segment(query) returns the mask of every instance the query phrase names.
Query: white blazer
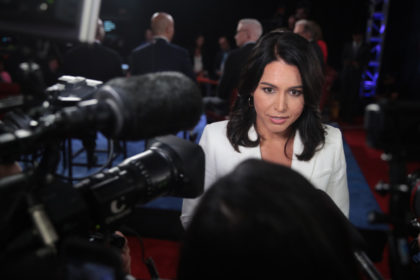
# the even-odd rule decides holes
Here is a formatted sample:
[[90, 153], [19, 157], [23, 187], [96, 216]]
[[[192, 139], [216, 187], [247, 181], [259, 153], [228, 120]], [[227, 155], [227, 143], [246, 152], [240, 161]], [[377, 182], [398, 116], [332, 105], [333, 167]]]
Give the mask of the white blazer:
[[[346, 162], [343, 147], [342, 135], [340, 130], [329, 125], [324, 125], [326, 132], [325, 143], [322, 149], [316, 152], [310, 161], [302, 161], [297, 159], [296, 154], [301, 154], [303, 147], [302, 141], [298, 132], [296, 133], [293, 146], [293, 154], [291, 168], [300, 173], [305, 177], [316, 187], [326, 192], [348, 218], [349, 212], [349, 196], [346, 169]], [[261, 159], [260, 145], [252, 148], [239, 146], [240, 153], [236, 152], [229, 141], [226, 133], [228, 121], [221, 121], [206, 125], [199, 143], [203, 149], [205, 154], [205, 191], [218, 179], [232, 171], [240, 162], [252, 158]], [[183, 199], [181, 219], [184, 228], [188, 225], [191, 219], [195, 208], [201, 197], [194, 199]], [[248, 133], [251, 140], [257, 139], [257, 134], [253, 126]]]

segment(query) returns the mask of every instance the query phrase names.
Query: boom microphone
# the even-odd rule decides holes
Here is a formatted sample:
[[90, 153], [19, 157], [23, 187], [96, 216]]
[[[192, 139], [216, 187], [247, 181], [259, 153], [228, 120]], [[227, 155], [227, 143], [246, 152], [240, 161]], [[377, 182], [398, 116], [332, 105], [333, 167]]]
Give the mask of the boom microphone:
[[35, 121], [28, 122], [28, 127], [15, 130], [11, 132], [0, 134], [0, 156], [5, 156], [32, 150], [45, 142], [45, 140], [52, 139], [58, 136], [67, 137], [90, 129], [99, 131], [109, 138], [124, 140], [138, 140], [176, 133], [182, 130], [192, 129], [198, 122], [202, 113], [202, 100], [199, 88], [191, 79], [181, 73], [168, 71], [129, 77], [112, 79], [94, 93], [94, 99], [82, 101], [75, 106], [65, 107], [54, 113], [44, 115]]
[[67, 118], [63, 123], [82, 125], [94, 114], [96, 128], [107, 136], [115, 139], [134, 140], [139, 140], [191, 129], [198, 123], [202, 113], [202, 100], [199, 88], [189, 77], [177, 72], [159, 72], [144, 75], [113, 79], [100, 88], [94, 96], [97, 102], [92, 111], [87, 104], [92, 101], [81, 102], [78, 108], [65, 108], [63, 114]]

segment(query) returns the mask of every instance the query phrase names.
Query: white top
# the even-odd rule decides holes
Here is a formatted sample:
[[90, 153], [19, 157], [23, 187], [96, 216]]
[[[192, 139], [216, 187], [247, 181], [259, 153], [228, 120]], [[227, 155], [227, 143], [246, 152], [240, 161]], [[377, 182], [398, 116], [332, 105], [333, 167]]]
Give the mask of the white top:
[[194, 72], [197, 73], [201, 72], [203, 70], [203, 66], [202, 57], [201, 55], [195, 55], [194, 58], [193, 69], [194, 67]]
[[[292, 159], [291, 168], [300, 173], [305, 177], [316, 187], [326, 192], [348, 218], [349, 212], [349, 196], [346, 169], [346, 163], [343, 146], [342, 135], [340, 130], [329, 125], [324, 125], [326, 132], [325, 143], [321, 150], [315, 152], [314, 156], [308, 161], [302, 161], [297, 159], [296, 154], [300, 155], [303, 150], [303, 144], [298, 131], [294, 137], [293, 152], [294, 154]], [[226, 130], [228, 121], [221, 121], [206, 125], [199, 143], [203, 149], [205, 154], [205, 191], [218, 179], [232, 171], [242, 161], [252, 158], [261, 159], [260, 145], [252, 148], [239, 146], [240, 153], [236, 152], [227, 138]], [[194, 210], [201, 197], [194, 199], [183, 199], [181, 219], [184, 228], [188, 225], [192, 217]], [[249, 136], [251, 140], [257, 139], [257, 134], [253, 126], [249, 131]]]

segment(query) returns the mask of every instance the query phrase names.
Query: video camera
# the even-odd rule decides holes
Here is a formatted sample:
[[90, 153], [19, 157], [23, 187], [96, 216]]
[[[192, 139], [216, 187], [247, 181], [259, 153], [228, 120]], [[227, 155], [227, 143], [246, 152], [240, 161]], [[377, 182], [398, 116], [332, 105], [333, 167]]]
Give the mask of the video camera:
[[[12, 164], [25, 155], [37, 155], [37, 160], [34, 165], [20, 173], [0, 178], [0, 279], [123, 279], [124, 275], [119, 254], [113, 248], [114, 241], [118, 242], [113, 233], [130, 215], [136, 205], [146, 203], [160, 196], [174, 196], [186, 198], [195, 198], [203, 192], [204, 178], [204, 154], [199, 145], [175, 136], [176, 132], [192, 129], [198, 122], [202, 114], [201, 94], [196, 84], [186, 76], [175, 72], [162, 72], [124, 78], [116, 78], [104, 84], [81, 77], [64, 77], [55, 85], [47, 89], [35, 83], [25, 83], [24, 98], [1, 106], [1, 113], [5, 113], [0, 126], [0, 168]], [[81, 0], [37, 1], [19, 0], [0, 3], [0, 30], [10, 33], [19, 33], [46, 38], [89, 43], [93, 43], [101, 0]], [[117, 165], [89, 176], [76, 184], [63, 180], [56, 173], [64, 140], [99, 132], [110, 140], [147, 140], [148, 146], [145, 151], [127, 159]], [[27, 98], [30, 94], [37, 98]]]
[[402, 158], [407, 161], [412, 160], [416, 161], [420, 160], [420, 145], [417, 143], [420, 136], [420, 102], [416, 101], [402, 101], [381, 99], [376, 103], [370, 104], [366, 107], [365, 116], [365, 126], [367, 133], [367, 144], [372, 147], [383, 150], [385, 153]]
[[389, 167], [389, 183], [380, 182], [375, 189], [381, 194], [390, 194], [389, 203], [389, 213], [372, 215], [372, 222], [381, 223], [388, 223], [392, 225], [392, 230], [389, 235], [390, 257], [390, 263], [392, 275], [392, 279], [417, 279], [420, 274], [419, 265], [419, 251], [416, 238], [420, 235], [420, 170], [416, 170], [407, 175], [407, 162], [420, 162], [420, 147], [418, 139], [420, 139], [420, 102], [383, 99], [366, 107], [365, 114], [365, 127], [367, 134], [367, 144], [372, 147], [383, 151], [382, 159], [387, 160]]
[[[0, 206], [4, 214], [0, 220], [0, 263], [5, 265], [3, 272], [10, 272], [11, 263], [21, 263], [22, 258], [31, 256], [31, 264], [41, 260], [57, 261], [50, 256], [64, 252], [76, 252], [71, 246], [82, 247], [80, 239], [69, 247], [68, 239], [79, 237], [85, 240], [99, 229], [105, 232], [106, 240], [110, 240], [110, 235], [133, 211], [135, 205], [146, 203], [160, 196], [166, 195], [187, 198], [195, 198], [203, 192], [204, 178], [204, 153], [197, 144], [167, 134], [194, 127], [201, 115], [201, 94], [193, 81], [181, 74], [172, 72], [163, 72], [127, 78], [117, 78], [103, 85], [76, 87], [69, 91], [69, 87], [60, 87], [67, 90], [55, 90], [40, 108], [31, 108], [23, 118], [24, 122], [14, 121], [7, 113], [4, 132], [0, 135], [0, 158], [3, 165], [16, 160], [16, 156], [36, 151], [42, 155], [40, 162], [34, 168], [0, 180]], [[76, 133], [97, 129], [109, 137], [116, 139], [132, 140], [148, 138], [148, 150], [127, 159], [116, 166], [88, 177], [74, 185], [63, 181], [55, 176], [62, 141]], [[93, 250], [90, 243], [85, 249]], [[76, 96], [83, 96], [78, 102]], [[164, 113], [156, 110], [165, 109]]]

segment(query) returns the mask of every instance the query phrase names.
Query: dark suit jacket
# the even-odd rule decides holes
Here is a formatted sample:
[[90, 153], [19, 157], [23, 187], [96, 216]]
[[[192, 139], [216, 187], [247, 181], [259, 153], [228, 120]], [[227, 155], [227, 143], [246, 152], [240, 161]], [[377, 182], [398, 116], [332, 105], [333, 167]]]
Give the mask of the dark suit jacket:
[[344, 44], [342, 56], [342, 61], [345, 67], [346, 65], [353, 61], [354, 61], [358, 63], [361, 68], [362, 68], [367, 65], [367, 64], [369, 60], [369, 46], [364, 42], [360, 45], [358, 49], [356, 50], [353, 49], [353, 42], [349, 42]]
[[[225, 63], [225, 59], [226, 60], [228, 55], [229, 55], [230, 50], [227, 51], [219, 50], [216, 54], [214, 58], [213, 67], [213, 73], [215, 74], [220, 71], [222, 66], [222, 63]], [[215, 78], [217, 79], [220, 78], [215, 75]]]
[[239, 48], [231, 51], [228, 56], [225, 63], [223, 73], [219, 83], [218, 90], [218, 96], [223, 99], [229, 101], [232, 91], [237, 88], [240, 77], [241, 69], [246, 63], [247, 59], [256, 43], [249, 43]]
[[115, 51], [99, 43], [95, 43], [91, 45], [85, 45], [85, 44], [77, 46], [69, 50], [64, 57], [62, 67], [60, 73], [67, 75], [81, 76], [83, 77], [100, 81], [105, 82], [115, 77], [123, 76], [123, 72], [121, 66], [122, 60], [119, 54]]
[[192, 64], [187, 50], [174, 44], [170, 43], [163, 39], [157, 38], [152, 42], [143, 44], [132, 51], [130, 58], [130, 73], [133, 75], [139, 75], [153, 72], [168, 71], [176, 71], [181, 72], [195, 81], [195, 76], [193, 72]]
[[326, 66], [324, 62], [324, 56], [320, 47], [316, 41], [310, 41], [310, 45], [312, 46], [315, 51], [316, 55], [317, 56], [320, 63], [321, 67], [325, 74], [325, 70]]

